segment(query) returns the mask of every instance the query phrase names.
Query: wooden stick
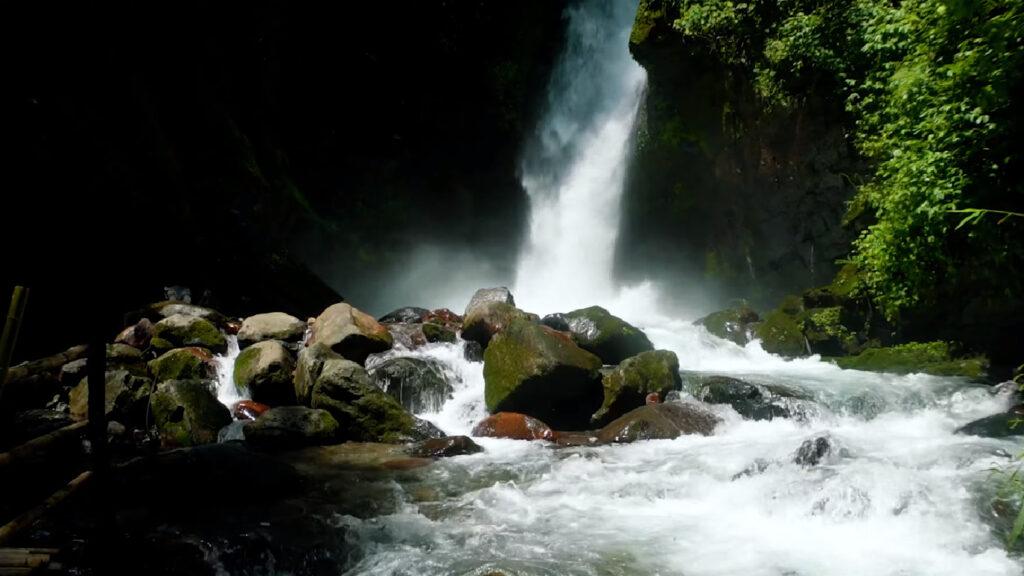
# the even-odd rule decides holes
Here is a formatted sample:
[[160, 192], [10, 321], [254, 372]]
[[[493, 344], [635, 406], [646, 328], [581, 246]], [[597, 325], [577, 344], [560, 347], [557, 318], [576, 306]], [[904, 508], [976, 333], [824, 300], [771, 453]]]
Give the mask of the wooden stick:
[[40, 436], [0, 454], [0, 470], [23, 459], [42, 454], [53, 445], [72, 436], [78, 436], [87, 425], [89, 421], [80, 421]]
[[15, 286], [11, 300], [10, 306], [0, 341], [0, 401], [2, 401], [3, 391], [11, 358], [12, 358], [15, 345], [27, 302], [29, 290], [22, 286]]
[[68, 498], [74, 495], [87, 485], [92, 477], [92, 471], [84, 471], [72, 480], [64, 487], [54, 493], [41, 504], [17, 517], [0, 528], [0, 545], [2, 545], [22, 530], [29, 527]]
[[51, 556], [56, 555], [57, 550], [53, 549], [2, 548], [0, 548], [0, 567], [29, 567], [33, 568], [42, 566], [48, 563]]
[[55, 372], [69, 362], [85, 357], [87, 352], [87, 346], [81, 345], [72, 347], [65, 351], [51, 356], [17, 365], [8, 369], [6, 380], [7, 384], [27, 379], [40, 373]]

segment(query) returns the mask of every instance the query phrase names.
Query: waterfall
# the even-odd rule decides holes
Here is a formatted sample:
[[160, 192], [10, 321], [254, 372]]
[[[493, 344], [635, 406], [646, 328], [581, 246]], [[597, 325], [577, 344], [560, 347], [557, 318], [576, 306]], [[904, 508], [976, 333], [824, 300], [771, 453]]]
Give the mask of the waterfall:
[[645, 72], [628, 53], [628, 37], [638, 2], [618, 0], [588, 0], [568, 9], [567, 46], [556, 65], [548, 90], [548, 105], [534, 139], [523, 159], [522, 181], [530, 200], [529, 235], [518, 265], [514, 293], [522, 308], [541, 312], [552, 312], [606, 301], [615, 296], [612, 267], [619, 222], [619, 210], [634, 123], [646, 80]]

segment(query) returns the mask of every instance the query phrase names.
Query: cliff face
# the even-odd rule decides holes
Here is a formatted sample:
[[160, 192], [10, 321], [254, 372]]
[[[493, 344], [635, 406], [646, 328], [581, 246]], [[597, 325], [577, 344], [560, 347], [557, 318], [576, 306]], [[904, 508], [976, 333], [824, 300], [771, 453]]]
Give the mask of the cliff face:
[[710, 305], [741, 296], [768, 308], [784, 294], [830, 281], [836, 270], [835, 260], [847, 254], [852, 233], [840, 224], [860, 166], [844, 134], [842, 105], [823, 92], [810, 94], [794, 111], [768, 111], [758, 102], [749, 77], [716, 61], [701, 45], [687, 44], [672, 28], [674, 2], [642, 1], [629, 46], [633, 55], [648, 71], [648, 87], [636, 138], [636, 151], [624, 196], [623, 225], [618, 257], [620, 273], [627, 277], [682, 278], [699, 293], [712, 294]]
[[105, 298], [120, 310], [159, 298], [161, 285], [188, 284], [197, 298], [209, 289], [214, 304], [233, 314], [284, 306], [296, 311], [316, 310], [343, 294], [354, 298], [366, 273], [387, 269], [423, 237], [435, 243], [471, 246], [509, 267], [525, 220], [526, 197], [517, 178], [520, 141], [532, 126], [550, 68], [562, 42], [564, 2], [541, 0], [502, 4], [437, 0], [314, 5], [269, 0], [254, 2], [183, 3], [76, 5], [59, 8], [30, 3], [19, 5], [4, 30], [18, 52], [9, 83], [15, 99], [8, 109], [15, 186], [4, 194], [3, 214], [13, 214], [0, 229], [6, 260], [0, 284], [5, 299], [13, 282], [37, 288], [21, 343], [30, 349], [49, 317], [34, 315], [58, 307], [65, 318], [70, 301]]

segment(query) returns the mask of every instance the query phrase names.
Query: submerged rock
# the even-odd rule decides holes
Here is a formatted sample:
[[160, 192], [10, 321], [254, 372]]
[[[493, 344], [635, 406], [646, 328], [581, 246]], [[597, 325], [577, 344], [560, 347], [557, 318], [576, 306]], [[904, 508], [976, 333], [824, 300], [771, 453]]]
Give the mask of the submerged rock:
[[973, 421], [956, 430], [956, 434], [962, 434], [994, 438], [998, 438], [1024, 435], [1024, 405], [1017, 405], [1006, 412], [993, 415]]
[[745, 303], [712, 313], [694, 322], [694, 324], [702, 326], [710, 333], [716, 336], [733, 342], [741, 346], [746, 345], [753, 337], [753, 327], [760, 319], [759, 315]]
[[453, 388], [447, 379], [442, 368], [437, 362], [420, 358], [400, 357], [388, 360], [373, 368], [370, 375], [374, 383], [401, 403], [403, 407], [413, 413], [437, 412], [451, 396]]
[[371, 316], [345, 303], [338, 303], [327, 308], [313, 323], [311, 336], [308, 345], [321, 344], [348, 359], [363, 365], [369, 354], [386, 351], [392, 347], [393, 338], [387, 329]]
[[617, 364], [630, 357], [645, 351], [653, 350], [653, 345], [642, 331], [598, 306], [592, 306], [564, 314], [574, 341], [582, 348], [596, 355], [606, 364]]
[[410, 447], [409, 454], [414, 457], [423, 458], [435, 458], [474, 454], [483, 452], [483, 448], [466, 436], [448, 436], [441, 438], [432, 438], [417, 443]]
[[173, 349], [152, 360], [147, 365], [157, 381], [175, 380], [206, 379], [216, 377], [216, 368], [212, 354], [207, 349], [198, 347], [186, 347]]
[[720, 420], [709, 411], [695, 404], [683, 403], [663, 403], [652, 405], [647, 405], [637, 408], [615, 420], [600, 430], [597, 435], [598, 441], [602, 443], [627, 443], [639, 440], [662, 439], [674, 439], [681, 435], [692, 434], [711, 435]]
[[306, 329], [306, 323], [295, 317], [282, 312], [271, 312], [248, 317], [242, 323], [237, 333], [239, 345], [244, 348], [255, 343], [270, 340], [275, 340], [288, 343], [297, 343], [303, 339]]
[[160, 383], [152, 396], [151, 405], [153, 418], [161, 439], [161, 445], [166, 448], [193, 446], [216, 442], [219, 430], [231, 423], [231, 417], [227, 408], [218, 401], [214, 393], [215, 384], [211, 381], [195, 380], [174, 380]]
[[544, 440], [551, 441], [555, 439], [555, 433], [548, 425], [541, 421], [525, 414], [510, 412], [499, 412], [486, 418], [474, 426], [471, 435], [479, 437], [490, 437], [520, 440]]
[[578, 429], [588, 426], [591, 416], [601, 405], [604, 395], [600, 380], [601, 359], [575, 345], [567, 336], [551, 329], [525, 320], [516, 320], [505, 330], [496, 336], [484, 353], [485, 402], [489, 412], [518, 412], [539, 418], [560, 429]]
[[221, 354], [227, 352], [227, 340], [217, 327], [209, 321], [201, 317], [182, 314], [175, 314], [157, 322], [155, 326], [151, 345], [159, 349], [164, 349], [195, 346], [206, 348], [216, 353]]
[[324, 444], [334, 441], [339, 429], [339, 424], [327, 411], [299, 406], [284, 406], [270, 409], [244, 428], [245, 440], [255, 445], [278, 448], [293, 447]]
[[289, 351], [277, 340], [268, 340], [253, 344], [238, 355], [233, 369], [234, 383], [239, 392], [248, 392], [251, 398], [257, 402], [274, 406], [287, 405], [296, 403], [293, 375], [295, 368], [295, 361]]
[[603, 404], [591, 419], [594, 424], [603, 425], [633, 409], [647, 404], [658, 403], [671, 391], [680, 389], [682, 385], [678, 359], [674, 352], [662, 350], [641, 353], [624, 361], [602, 379], [604, 394]]
[[804, 441], [798, 449], [793, 460], [796, 464], [807, 467], [815, 466], [829, 459], [840, 456], [841, 451], [832, 438], [827, 434]]
[[[756, 420], [771, 420], [775, 418], [787, 418], [791, 416], [790, 409], [778, 400], [787, 396], [779, 394], [773, 394], [771, 390], [739, 379], [722, 376], [711, 376], [703, 379], [700, 387], [695, 395], [699, 400], [711, 404], [728, 404], [738, 413], [745, 418]], [[799, 397], [796, 392], [790, 392], [790, 397]], [[785, 393], [786, 390], [779, 388], [778, 391]]]

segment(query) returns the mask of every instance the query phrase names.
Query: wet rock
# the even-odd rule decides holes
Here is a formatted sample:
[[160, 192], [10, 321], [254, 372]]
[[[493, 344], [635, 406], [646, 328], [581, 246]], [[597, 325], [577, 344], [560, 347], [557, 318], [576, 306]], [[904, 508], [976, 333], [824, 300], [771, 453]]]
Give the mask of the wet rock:
[[560, 429], [579, 429], [587, 427], [591, 416], [601, 405], [604, 394], [600, 378], [601, 359], [575, 345], [565, 334], [525, 320], [517, 320], [493, 339], [484, 354], [485, 401], [489, 412], [518, 412], [538, 418]]
[[422, 325], [421, 330], [427, 342], [434, 343], [442, 342], [447, 343], [455, 343], [457, 338], [456, 332], [440, 324], [430, 322]]
[[160, 435], [161, 444], [164, 448], [185, 447], [216, 442], [218, 433], [223, 427], [231, 423], [231, 417], [227, 408], [218, 401], [214, 392], [215, 383], [211, 381], [197, 380], [173, 380], [159, 383], [151, 399], [151, 406], [154, 423]]
[[959, 358], [955, 356], [949, 343], [938, 341], [925, 343], [914, 342], [885, 348], [870, 348], [855, 356], [835, 359], [840, 368], [901, 374], [914, 373], [924, 373], [942, 376], [960, 376], [977, 379], [984, 376], [988, 368], [988, 360], [981, 356]]
[[143, 350], [147, 348], [154, 333], [154, 324], [147, 318], [142, 318], [135, 324], [126, 328], [118, 334], [114, 341], [115, 343], [128, 345], [138, 349]]
[[738, 345], [743, 346], [751, 340], [753, 335], [753, 325], [760, 320], [759, 315], [744, 302], [737, 306], [712, 313], [694, 322], [694, 324], [702, 326], [710, 333], [720, 338], [732, 341]]
[[420, 358], [400, 357], [388, 360], [370, 370], [371, 379], [376, 385], [399, 401], [405, 409], [413, 413], [437, 412], [451, 396], [453, 388], [447, 379], [442, 368], [437, 362]]
[[461, 328], [463, 321], [463, 317], [446, 308], [440, 308], [432, 311], [425, 319], [425, 323], [433, 323], [444, 327], [452, 331], [457, 331]]
[[270, 409], [243, 429], [246, 442], [259, 446], [279, 448], [325, 444], [335, 440], [339, 427], [338, 423], [327, 411], [299, 406], [284, 406]]
[[1017, 405], [1006, 412], [993, 415], [973, 421], [959, 428], [955, 433], [994, 438], [999, 438], [1024, 435], [1024, 405]]
[[479, 437], [490, 437], [520, 440], [541, 440], [554, 441], [555, 433], [548, 425], [541, 421], [525, 414], [510, 412], [499, 412], [486, 418], [474, 426], [471, 435]]
[[343, 359], [341, 355], [334, 352], [322, 344], [315, 344], [301, 349], [298, 355], [293, 380], [293, 386], [297, 402], [304, 405], [310, 405], [313, 387], [323, 368], [324, 363], [328, 360], [339, 360]]
[[760, 339], [762, 347], [768, 352], [791, 358], [809, 355], [807, 339], [803, 335], [801, 322], [798, 315], [802, 310], [802, 306], [797, 299], [796, 310], [785, 304], [779, 309], [773, 310], [766, 315], [762, 322], [757, 325], [754, 333], [756, 338]]
[[780, 397], [773, 394], [767, 389], [745, 381], [725, 376], [712, 376], [703, 379], [701, 386], [695, 395], [699, 400], [711, 404], [728, 404], [738, 413], [745, 418], [756, 420], [771, 420], [775, 418], [787, 418], [791, 416], [790, 410], [784, 405], [777, 401]]
[[566, 315], [559, 313], [545, 315], [541, 320], [541, 324], [542, 324], [558, 331], [566, 332], [570, 331], [570, 325]]
[[338, 303], [327, 308], [316, 320], [312, 327], [312, 332], [308, 344], [322, 344], [346, 358], [363, 365], [370, 354], [385, 351], [392, 347], [393, 339], [388, 330], [371, 316], [345, 303]]
[[[642, 353], [627, 359], [603, 378], [604, 399], [601, 407], [593, 414], [591, 421], [598, 426], [605, 424], [633, 409], [651, 403], [657, 403], [671, 391], [680, 389], [682, 385], [678, 359], [674, 352], [661, 350]], [[653, 396], [653, 402], [649, 402], [649, 396]]]
[[108, 364], [134, 364], [142, 361], [142, 351], [134, 347], [124, 344], [115, 343], [106, 346], [106, 356]]
[[75, 385], [79, 382], [86, 376], [87, 362], [87, 358], [81, 358], [63, 365], [60, 372], [59, 379], [60, 384], [67, 387], [71, 387]]
[[248, 317], [242, 323], [237, 333], [239, 345], [243, 348], [255, 343], [270, 340], [275, 340], [287, 343], [297, 343], [303, 339], [306, 329], [306, 323], [288, 314], [281, 312], [271, 312]]
[[400, 347], [410, 350], [414, 350], [428, 343], [422, 324], [408, 324], [400, 323], [398, 324], [387, 324], [386, 327], [392, 337], [394, 347]]
[[1, 430], [7, 434], [0, 434], [0, 437], [5, 437], [10, 445], [17, 445], [72, 424], [74, 421], [69, 415], [59, 411], [47, 409], [33, 409], [19, 412], [15, 414], [8, 430]]
[[327, 410], [340, 423], [339, 438], [348, 440], [390, 443], [416, 441], [444, 435], [439, 430], [409, 413], [391, 396], [372, 384], [366, 371], [359, 364], [343, 359], [329, 359], [324, 361], [311, 393], [311, 407]]
[[148, 363], [149, 368], [157, 381], [176, 380], [207, 379], [216, 377], [216, 366], [212, 355], [206, 348], [192, 347], [171, 349]]
[[279, 342], [275, 340], [258, 342], [243, 350], [236, 359], [233, 371], [235, 387], [242, 393], [248, 391], [251, 398], [257, 402], [274, 406], [288, 405], [296, 403], [293, 375], [295, 368], [295, 361], [289, 351]]
[[[106, 414], [112, 418], [128, 424], [134, 424], [144, 421], [152, 383], [151, 379], [134, 376], [128, 370], [119, 369], [106, 372], [105, 378], [105, 392], [104, 397]], [[79, 384], [69, 392], [69, 404], [71, 417], [76, 420], [84, 420], [88, 418], [88, 395], [89, 383], [87, 378], [83, 378]]]
[[464, 346], [463, 353], [464, 359], [471, 362], [483, 362], [483, 348], [480, 343], [473, 341], [466, 341]]
[[592, 430], [590, 431], [559, 431], [555, 433], [555, 444], [561, 447], [596, 446], [604, 444], [598, 438], [598, 431]]
[[430, 314], [430, 310], [424, 308], [414, 307], [404, 307], [395, 310], [379, 318], [378, 321], [383, 324], [416, 324], [425, 322]]
[[150, 305], [147, 309], [138, 313], [138, 317], [145, 317], [151, 320], [156, 320], [165, 319], [175, 315], [181, 315], [195, 317], [204, 319], [212, 323], [219, 328], [223, 328], [229, 320], [222, 314], [213, 309], [181, 301], [173, 300], [168, 300]]
[[196, 346], [206, 348], [215, 353], [222, 354], [227, 351], [227, 340], [217, 327], [209, 321], [201, 317], [182, 314], [175, 314], [155, 323], [151, 346], [162, 349]]
[[487, 301], [468, 309], [464, 319], [461, 336], [465, 340], [478, 343], [485, 350], [493, 337], [504, 330], [516, 320], [528, 320], [528, 315], [511, 304], [501, 301]]
[[665, 403], [639, 407], [613, 421], [598, 432], [598, 440], [603, 443], [627, 443], [639, 440], [660, 439], [674, 439], [681, 435], [692, 434], [711, 435], [719, 420], [714, 414], [699, 406], [687, 403]]
[[799, 465], [808, 467], [817, 465], [823, 462], [831, 455], [838, 452], [833, 440], [829, 436], [825, 435], [804, 441], [798, 449], [793, 461]]
[[653, 350], [653, 346], [643, 332], [599, 306], [580, 309], [565, 314], [574, 341], [582, 348], [596, 355], [606, 364], [617, 364], [630, 357], [646, 351]]
[[497, 287], [493, 288], [483, 288], [476, 291], [467, 305], [463, 318], [467, 317], [477, 308], [491, 302], [500, 302], [515, 307], [515, 303], [514, 298], [509, 289], [505, 287]]
[[232, 414], [236, 419], [243, 420], [254, 420], [264, 413], [270, 410], [271, 406], [250, 400], [241, 400], [232, 406]]
[[235, 441], [244, 441], [244, 430], [253, 420], [237, 420], [220, 429], [217, 436], [217, 443], [221, 443]]
[[475, 454], [484, 450], [469, 437], [463, 436], [447, 436], [442, 438], [433, 438], [422, 441], [412, 446], [409, 452], [411, 456], [422, 458], [436, 458]]

